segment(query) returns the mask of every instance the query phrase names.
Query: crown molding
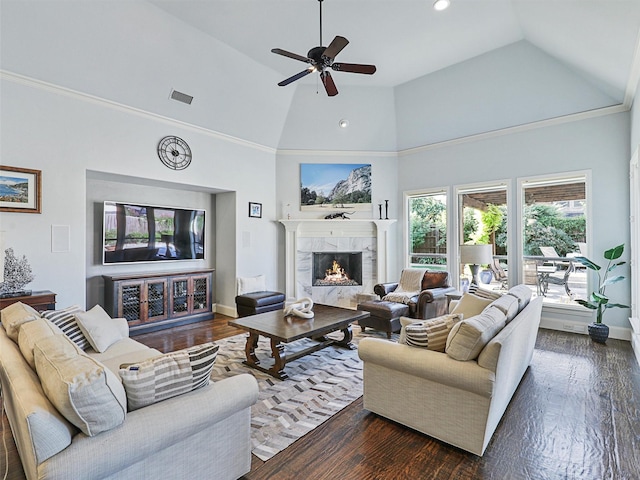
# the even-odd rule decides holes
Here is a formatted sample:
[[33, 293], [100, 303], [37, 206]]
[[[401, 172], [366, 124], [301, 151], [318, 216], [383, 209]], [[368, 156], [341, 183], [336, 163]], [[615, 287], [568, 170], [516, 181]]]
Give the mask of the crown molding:
[[565, 115], [515, 126], [503, 128], [491, 131], [466, 136], [444, 141], [401, 150], [397, 151], [399, 157], [416, 154], [425, 151], [458, 145], [527, 131], [552, 126], [584, 120], [628, 111], [629, 107], [623, 104], [619, 104], [578, 113]]
[[329, 150], [313, 150], [291, 149], [278, 149], [277, 154], [284, 156], [315, 156], [346, 157], [397, 157], [397, 151], [351, 151]]
[[19, 74], [0, 69], [0, 79], [30, 87], [73, 98], [78, 100], [160, 122], [191, 130], [220, 140], [256, 150], [273, 154], [277, 152], [275, 148], [246, 140], [191, 123], [178, 120], [100, 97], [75, 90]]

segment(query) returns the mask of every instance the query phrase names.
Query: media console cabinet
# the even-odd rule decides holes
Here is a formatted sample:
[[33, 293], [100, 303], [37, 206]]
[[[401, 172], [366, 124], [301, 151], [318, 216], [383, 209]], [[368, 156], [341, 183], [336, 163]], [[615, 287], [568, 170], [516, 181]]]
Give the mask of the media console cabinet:
[[212, 310], [213, 298], [213, 269], [199, 269], [199, 270], [122, 275], [103, 275], [105, 286], [105, 308], [111, 317], [127, 318], [131, 333], [141, 333], [215, 318]]

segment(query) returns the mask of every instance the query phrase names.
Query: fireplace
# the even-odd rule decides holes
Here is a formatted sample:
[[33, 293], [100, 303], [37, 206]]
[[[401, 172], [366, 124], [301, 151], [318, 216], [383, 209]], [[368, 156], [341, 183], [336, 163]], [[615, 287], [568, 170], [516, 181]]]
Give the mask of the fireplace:
[[362, 252], [313, 252], [313, 275], [312, 286], [358, 286], [362, 285]]

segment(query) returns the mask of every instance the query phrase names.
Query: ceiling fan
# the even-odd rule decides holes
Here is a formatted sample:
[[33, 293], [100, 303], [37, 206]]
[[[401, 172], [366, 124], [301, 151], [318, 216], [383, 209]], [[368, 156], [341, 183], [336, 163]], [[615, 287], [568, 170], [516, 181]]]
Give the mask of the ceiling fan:
[[[308, 53], [306, 57], [277, 48], [272, 49], [271, 52], [310, 64], [308, 68], [278, 83], [279, 86], [285, 86], [315, 71], [319, 71], [323, 83], [326, 91], [329, 96], [334, 96], [339, 93], [329, 71], [326, 69], [330, 68], [335, 71], [338, 71], [372, 75], [376, 70], [375, 65], [358, 64], [348, 63], [337, 63], [333, 61], [336, 55], [346, 47], [349, 42], [347, 39], [341, 36], [336, 36], [329, 45], [328, 47], [320, 46], [312, 48]], [[322, 4], [323, 0], [318, 0], [320, 4], [320, 45], [322, 45]]]

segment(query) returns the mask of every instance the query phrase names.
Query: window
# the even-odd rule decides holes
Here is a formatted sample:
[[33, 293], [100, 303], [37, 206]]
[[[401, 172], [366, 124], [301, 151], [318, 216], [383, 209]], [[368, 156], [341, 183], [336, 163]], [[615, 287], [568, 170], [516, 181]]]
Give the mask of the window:
[[580, 255], [587, 256], [587, 224], [588, 220], [587, 177], [582, 174], [557, 178], [526, 180], [521, 182], [522, 206], [522, 265], [524, 281], [532, 290], [535, 295], [543, 296], [546, 304], [564, 304], [575, 305], [574, 298], [585, 298], [587, 289], [587, 275], [585, 269], [574, 258]]
[[[479, 269], [467, 264], [460, 264], [460, 287], [464, 290], [466, 285], [475, 280], [483, 287], [495, 290], [508, 290], [508, 266], [507, 221], [508, 217], [507, 198], [507, 188], [505, 184], [497, 184], [478, 187], [458, 187], [458, 236], [461, 245], [491, 245], [490, 250], [491, 255], [486, 264], [480, 265], [479, 272], [476, 279], [473, 278], [471, 269]], [[461, 253], [461, 259], [466, 256]]]
[[439, 190], [438, 192], [407, 195], [408, 239], [408, 264], [412, 267], [424, 267], [447, 270], [447, 196], [445, 192]]

